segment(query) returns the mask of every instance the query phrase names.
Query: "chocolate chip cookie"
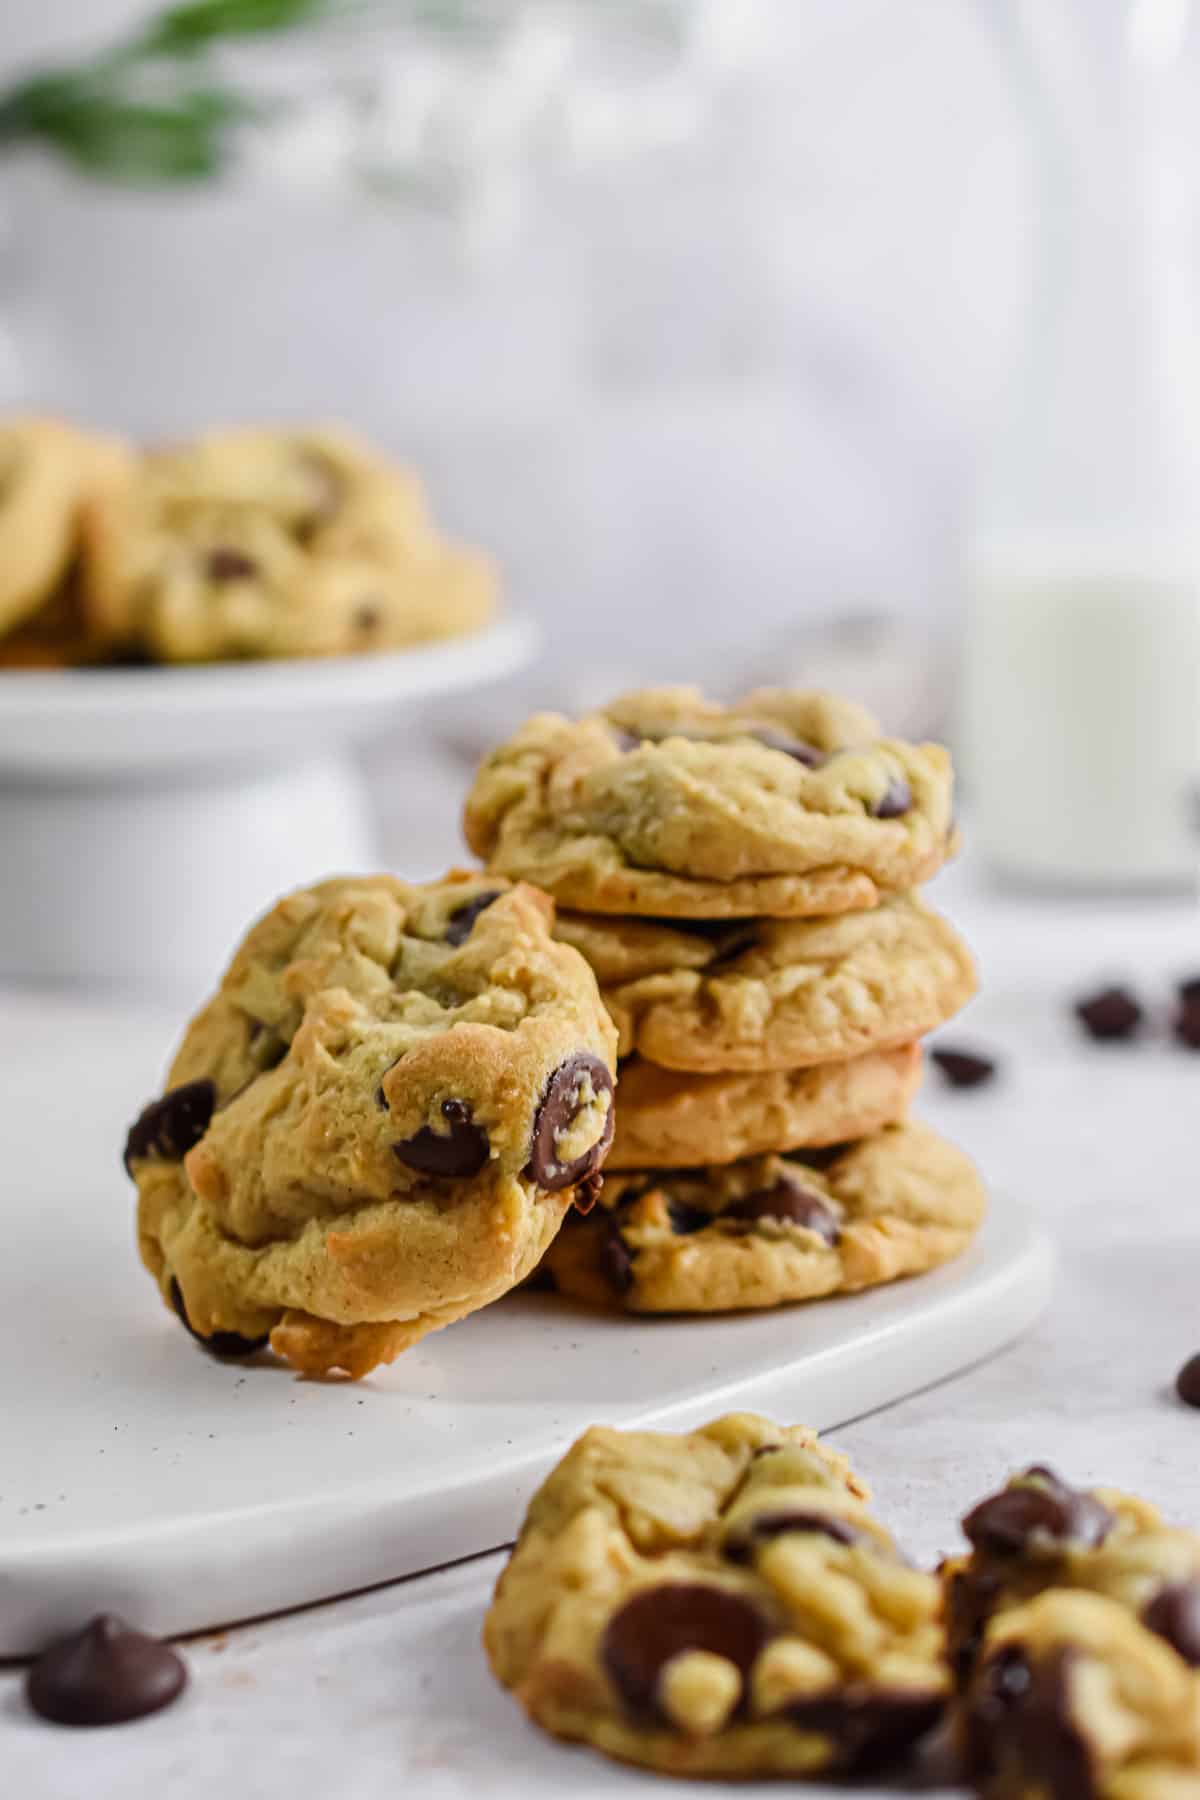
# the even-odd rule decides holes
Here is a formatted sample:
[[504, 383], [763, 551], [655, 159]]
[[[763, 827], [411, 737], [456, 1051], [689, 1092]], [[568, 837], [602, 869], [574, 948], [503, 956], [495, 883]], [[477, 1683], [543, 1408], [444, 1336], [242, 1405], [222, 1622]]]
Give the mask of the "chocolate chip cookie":
[[952, 773], [945, 749], [885, 739], [870, 715], [845, 702], [817, 693], [759, 690], [728, 709], [706, 701], [696, 689], [678, 687], [638, 691], [575, 723], [557, 714], [538, 714], [484, 761], [468, 799], [464, 824], [470, 846], [498, 873], [535, 880], [566, 906], [586, 911], [682, 918], [825, 915], [874, 906], [883, 893], [907, 890], [935, 873], [953, 847]]
[[247, 934], [214, 997], [190, 1025], [172, 1065], [165, 1094], [146, 1108], [129, 1133], [125, 1161], [137, 1184], [139, 1245], [144, 1262], [183, 1324], [219, 1354], [247, 1353], [265, 1343], [303, 1372], [363, 1375], [427, 1333], [497, 1298], [534, 1268], [575, 1196], [590, 1199], [611, 1138], [615, 1037], [586, 962], [551, 936], [552, 905], [534, 889], [454, 873], [445, 880], [415, 887], [388, 876], [335, 880], [285, 898]]
[[586, 1218], [571, 1221], [551, 1247], [542, 1266], [558, 1291], [592, 1304], [640, 1312], [716, 1312], [769, 1307], [867, 1288], [935, 1267], [965, 1250], [980, 1225], [987, 1202], [971, 1161], [922, 1124], [894, 1125], [849, 1146], [760, 1157], [717, 1168], [608, 1176], [600, 1205]]
[[866, 1136], [903, 1119], [920, 1082], [922, 1066], [920, 1046], [910, 1044], [816, 1067], [760, 1073], [689, 1074], [667, 1069], [636, 1055], [620, 1063], [615, 1138], [608, 1162], [609, 1169], [644, 1170], [726, 1163], [775, 1151], [822, 1147]]
[[586, 1742], [611, 1756], [678, 1775], [834, 1775], [896, 1758], [938, 1721], [947, 1693], [934, 1579], [910, 1567], [864, 1504], [868, 1493], [841, 1459], [802, 1426], [783, 1430], [754, 1415], [731, 1415], [687, 1435], [591, 1429], [575, 1444], [535, 1496], [485, 1622], [484, 1641], [493, 1671], [539, 1725], [559, 1737]]
[[[126, 467], [126, 452], [115, 442], [85, 434], [61, 422], [47, 418], [17, 417], [0, 423], [0, 637], [5, 637], [52, 603], [69, 570], [77, 550], [81, 510], [92, 488], [111, 479]], [[50, 666], [47, 633], [33, 630], [21, 647], [4, 658], [8, 666]]]
[[84, 595], [90, 626], [97, 638], [115, 649], [135, 648], [164, 662], [341, 654], [391, 648], [480, 629], [496, 610], [496, 581], [486, 559], [445, 544], [432, 528], [417, 481], [347, 434], [329, 429], [246, 429], [215, 432], [192, 443], [148, 453], [89, 503], [84, 516]]
[[584, 953], [597, 975], [605, 1002], [618, 1027], [621, 1054], [639, 1053], [657, 1064], [683, 1070], [788, 1070], [840, 1060], [905, 1044], [944, 1023], [975, 993], [976, 977], [970, 953], [951, 925], [912, 894], [887, 896], [876, 909], [825, 919], [759, 920], [699, 933], [666, 921], [614, 920], [569, 913], [559, 916], [558, 935]]
[[1000, 1617], [988, 1630], [963, 1711], [963, 1736], [967, 1759], [979, 1790], [998, 1800], [1193, 1800], [1200, 1791], [1200, 1676], [1166, 1639], [1141, 1624], [1120, 1604], [1098, 1593], [1052, 1590]]
[[959, 1685], [969, 1680], [988, 1622], [1050, 1589], [1092, 1591], [1118, 1603], [1133, 1617], [1167, 1637], [1184, 1660], [1200, 1668], [1200, 1535], [1166, 1525], [1155, 1507], [1140, 1499], [1108, 1489], [1076, 1490], [1048, 1468], [1036, 1466], [1016, 1476], [967, 1514], [962, 1526], [972, 1546], [969, 1556], [949, 1560], [943, 1567], [949, 1652]]

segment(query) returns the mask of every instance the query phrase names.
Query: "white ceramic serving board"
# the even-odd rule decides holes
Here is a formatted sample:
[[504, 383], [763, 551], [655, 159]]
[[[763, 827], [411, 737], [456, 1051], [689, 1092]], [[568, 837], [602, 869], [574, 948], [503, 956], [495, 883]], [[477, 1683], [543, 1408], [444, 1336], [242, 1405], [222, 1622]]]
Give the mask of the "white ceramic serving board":
[[828, 1428], [902, 1397], [997, 1350], [1035, 1320], [1050, 1293], [1051, 1251], [1027, 1214], [1002, 1198], [978, 1243], [957, 1266], [887, 1290], [776, 1313], [703, 1320], [631, 1320], [579, 1312], [550, 1296], [518, 1295], [428, 1340], [362, 1385], [304, 1382], [276, 1364], [221, 1365], [196, 1347], [163, 1309], [132, 1248], [132, 1193], [118, 1167], [124, 1123], [152, 1082], [164, 1041], [162, 1018], [8, 997], [1, 998], [4, 1288], [0, 1335], [0, 1656], [28, 1653], [100, 1607], [122, 1611], [152, 1631], [182, 1633], [326, 1598], [482, 1551], [512, 1538], [531, 1488], [576, 1434], [595, 1421], [683, 1426], [740, 1406]]

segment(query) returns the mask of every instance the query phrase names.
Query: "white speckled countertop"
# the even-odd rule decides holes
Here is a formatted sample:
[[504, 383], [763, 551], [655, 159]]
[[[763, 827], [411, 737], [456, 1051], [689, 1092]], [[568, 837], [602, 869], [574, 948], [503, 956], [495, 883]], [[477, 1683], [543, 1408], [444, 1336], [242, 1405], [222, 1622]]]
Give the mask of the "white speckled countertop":
[[[1200, 910], [1193, 904], [1039, 903], [984, 894], [961, 869], [939, 882], [936, 895], [973, 939], [985, 972], [985, 993], [945, 1037], [1001, 1054], [1003, 1078], [976, 1093], [948, 1093], [931, 1073], [921, 1110], [974, 1154], [993, 1185], [1043, 1209], [1060, 1247], [1057, 1302], [1032, 1336], [989, 1363], [834, 1434], [874, 1486], [878, 1506], [913, 1555], [931, 1559], [955, 1544], [957, 1516], [1016, 1464], [1048, 1459], [1072, 1479], [1126, 1485], [1157, 1499], [1173, 1517], [1200, 1524], [1200, 1418], [1172, 1398], [1175, 1368], [1200, 1345], [1200, 1162], [1197, 1130], [1200, 1060], [1155, 1039], [1133, 1047], [1095, 1047], [1081, 1041], [1064, 1004], [1070, 993], [1109, 977], [1129, 976], [1165, 1003], [1173, 976], [1200, 971]], [[192, 1683], [183, 1701], [163, 1715], [122, 1729], [74, 1734], [38, 1723], [24, 1708], [19, 1670], [0, 1672], [0, 1759], [6, 1792], [28, 1800], [115, 1800], [149, 1793], [181, 1800], [280, 1800], [308, 1792], [333, 1800], [454, 1800], [480, 1793], [522, 1800], [639, 1792], [711, 1797], [711, 1785], [663, 1784], [540, 1737], [490, 1679], [478, 1645], [481, 1616], [502, 1559], [493, 1556], [190, 1644]]]

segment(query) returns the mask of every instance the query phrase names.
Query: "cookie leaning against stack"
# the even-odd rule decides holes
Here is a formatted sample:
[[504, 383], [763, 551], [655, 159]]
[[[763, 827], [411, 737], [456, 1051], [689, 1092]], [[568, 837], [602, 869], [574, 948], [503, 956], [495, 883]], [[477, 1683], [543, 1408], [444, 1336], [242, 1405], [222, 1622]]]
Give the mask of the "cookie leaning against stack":
[[601, 1209], [568, 1225], [544, 1264], [560, 1291], [634, 1311], [722, 1311], [862, 1288], [937, 1265], [966, 1247], [982, 1219], [985, 1198], [969, 1160], [906, 1115], [921, 1072], [918, 1040], [953, 1014], [974, 992], [975, 972], [965, 944], [913, 891], [953, 851], [952, 772], [944, 749], [886, 739], [863, 710], [825, 695], [764, 689], [725, 709], [685, 687], [634, 692], [580, 722], [540, 714], [484, 762], [466, 806], [466, 837], [497, 875], [535, 880], [561, 903], [557, 933], [590, 961], [621, 1036], [616, 1135]]
[[551, 936], [552, 906], [537, 891], [460, 874], [417, 887], [387, 876], [334, 880], [287, 897], [250, 930], [211, 1001], [190, 1024], [169, 1073], [167, 1091], [144, 1110], [129, 1132], [125, 1163], [138, 1188], [138, 1237], [142, 1259], [182, 1324], [218, 1355], [246, 1355], [266, 1345], [304, 1372], [363, 1375], [424, 1335], [495, 1300], [534, 1268], [576, 1197], [587, 1203], [611, 1138], [615, 1035], [585, 960]]

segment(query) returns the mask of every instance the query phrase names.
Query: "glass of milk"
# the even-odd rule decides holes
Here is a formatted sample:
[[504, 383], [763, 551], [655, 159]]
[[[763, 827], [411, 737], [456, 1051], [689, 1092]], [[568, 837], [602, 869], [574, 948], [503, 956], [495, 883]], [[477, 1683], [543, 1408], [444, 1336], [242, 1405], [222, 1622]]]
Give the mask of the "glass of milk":
[[1191, 0], [1001, 0], [988, 11], [1010, 50], [1027, 97], [1040, 174], [1040, 250], [1026, 351], [981, 489], [970, 543], [962, 735], [975, 838], [994, 871], [1040, 884], [1135, 890], [1191, 886], [1200, 868], [1200, 297], [1189, 261], [1194, 196], [1189, 192], [1195, 10]]

